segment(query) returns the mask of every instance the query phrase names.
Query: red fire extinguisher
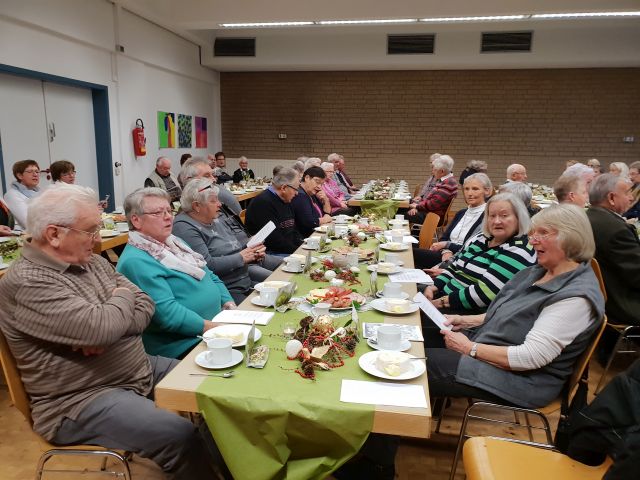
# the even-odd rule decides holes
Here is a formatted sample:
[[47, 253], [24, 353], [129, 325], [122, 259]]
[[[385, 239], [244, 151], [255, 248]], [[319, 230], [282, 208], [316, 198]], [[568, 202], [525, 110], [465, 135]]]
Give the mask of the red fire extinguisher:
[[136, 128], [134, 128], [132, 132], [134, 152], [136, 157], [142, 156], [146, 156], [146, 139], [144, 135], [144, 125], [142, 119], [136, 119]]

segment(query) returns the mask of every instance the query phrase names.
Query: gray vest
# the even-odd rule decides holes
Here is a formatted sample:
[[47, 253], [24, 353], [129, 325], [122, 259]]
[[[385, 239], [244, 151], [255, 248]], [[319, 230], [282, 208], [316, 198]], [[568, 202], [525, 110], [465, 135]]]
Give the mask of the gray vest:
[[[522, 344], [543, 308], [567, 298], [582, 297], [589, 301], [599, 321], [604, 315], [604, 300], [594, 273], [589, 263], [582, 263], [577, 269], [561, 275], [542, 285], [532, 285], [546, 273], [543, 268], [537, 265], [520, 271], [505, 286], [491, 304], [487, 312], [485, 322], [470, 338], [475, 342], [492, 345], [513, 346]], [[505, 370], [467, 356], [461, 357], [456, 376], [458, 382], [479, 388], [492, 393], [516, 405], [531, 408], [538, 408], [548, 404], [559, 395], [567, 379], [571, 375], [575, 362], [587, 346], [600, 322], [594, 321], [569, 344], [562, 351], [551, 363], [539, 369], [527, 371], [515, 371]]]

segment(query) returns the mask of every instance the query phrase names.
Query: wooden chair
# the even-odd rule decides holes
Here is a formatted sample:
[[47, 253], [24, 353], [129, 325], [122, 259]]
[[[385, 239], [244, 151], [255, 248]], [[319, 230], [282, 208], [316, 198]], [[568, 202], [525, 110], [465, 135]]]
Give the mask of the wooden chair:
[[556, 479], [571, 480], [601, 480], [607, 470], [613, 463], [609, 456], [601, 466], [588, 466], [572, 459], [567, 456], [553, 450], [544, 448], [538, 448], [534, 445], [489, 437], [474, 437], [465, 443], [463, 459], [467, 480], [509, 480], [513, 479], [524, 480]]
[[426, 249], [430, 248], [433, 242], [437, 227], [438, 223], [440, 222], [440, 218], [437, 214], [430, 212], [426, 216], [422, 226], [419, 233], [419, 248]]
[[[63, 446], [54, 446], [38, 435], [38, 439], [46, 451], [40, 456], [35, 476], [37, 480], [41, 479], [44, 472], [71, 473], [79, 473], [90, 472], [108, 474], [129, 480], [131, 476], [128, 461], [130, 454], [126, 452], [118, 452], [99, 446], [85, 445]], [[28, 395], [23, 384], [14, 358], [9, 348], [5, 336], [0, 331], [0, 361], [7, 383], [11, 399], [14, 405], [24, 416], [31, 426], [33, 425]], [[99, 458], [103, 461], [99, 471], [92, 471], [85, 469], [80, 470], [44, 469], [46, 463], [50, 458], [61, 455], [76, 456], [87, 456]], [[123, 472], [106, 471], [106, 462], [110, 457], [122, 465]]]
[[240, 211], [239, 216], [240, 219], [243, 224], [245, 224], [246, 213], [246, 209], [244, 209]]
[[[503, 426], [507, 424], [515, 427], [528, 428], [529, 438], [533, 441], [532, 430], [543, 430], [546, 436], [547, 445], [552, 446], [553, 442], [550, 426], [546, 416], [561, 409], [562, 404], [570, 405], [581, 383], [587, 384], [587, 368], [592, 355], [607, 323], [606, 314], [601, 324], [592, 337], [591, 341], [585, 350], [575, 363], [574, 369], [560, 396], [543, 408], [533, 409], [502, 405], [483, 401], [475, 401], [466, 409], [462, 423], [455, 455], [450, 474], [450, 480], [454, 480], [455, 474], [464, 443], [467, 438], [471, 438], [467, 433], [468, 422], [472, 419], [501, 424]], [[490, 418], [484, 410], [481, 416], [473, 413], [478, 409], [502, 412], [513, 412], [516, 417], [516, 422], [505, 421], [504, 419]], [[534, 426], [529, 421], [530, 415], [539, 419], [542, 426]], [[517, 413], [523, 413], [525, 418], [525, 425], [521, 424], [517, 419]]]
[[[634, 325], [609, 323], [608, 328], [614, 331], [617, 338], [612, 351], [607, 361], [594, 393], [597, 395], [603, 387], [610, 367], [615, 357], [619, 354], [638, 354], [639, 350], [637, 345], [640, 340], [640, 326]], [[595, 257], [590, 263], [598, 280], [606, 302], [607, 295], [601, 270]]]

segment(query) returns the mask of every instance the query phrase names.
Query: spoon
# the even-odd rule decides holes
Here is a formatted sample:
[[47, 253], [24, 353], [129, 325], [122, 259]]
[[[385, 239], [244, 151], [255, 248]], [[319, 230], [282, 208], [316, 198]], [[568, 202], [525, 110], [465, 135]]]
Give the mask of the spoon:
[[193, 376], [200, 376], [213, 377], [230, 378], [234, 376], [235, 372], [233, 370], [231, 371], [220, 374], [212, 373], [191, 373], [188, 375]]

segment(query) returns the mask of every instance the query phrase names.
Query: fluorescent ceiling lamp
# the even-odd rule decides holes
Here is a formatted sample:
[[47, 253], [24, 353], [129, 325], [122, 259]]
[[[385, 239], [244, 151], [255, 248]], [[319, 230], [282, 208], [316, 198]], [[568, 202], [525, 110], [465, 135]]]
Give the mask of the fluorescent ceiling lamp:
[[379, 24], [385, 24], [408, 23], [416, 23], [418, 20], [414, 18], [410, 19], [388, 19], [366, 20], [342, 20], [320, 21], [314, 23], [321, 25], [356, 25]]
[[554, 19], [577, 18], [590, 18], [623, 17], [629, 17], [640, 16], [640, 11], [632, 11], [630, 12], [595, 12], [573, 13], [540, 14], [535, 14], [531, 15], [531, 18], [538, 19]]
[[486, 21], [522, 20], [530, 17], [530, 15], [503, 15], [501, 16], [476, 16], [454, 17], [441, 17], [423, 18], [419, 20], [422, 22], [434, 23], [443, 22], [463, 22]]
[[249, 28], [256, 27], [254, 28], [271, 27], [285, 27], [306, 26], [310, 26], [315, 24], [311, 21], [293, 21], [291, 22], [267, 22], [245, 23], [228, 23], [220, 24], [221, 27], [228, 28]]

